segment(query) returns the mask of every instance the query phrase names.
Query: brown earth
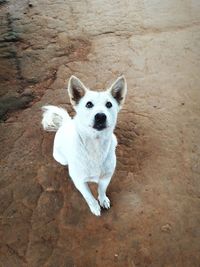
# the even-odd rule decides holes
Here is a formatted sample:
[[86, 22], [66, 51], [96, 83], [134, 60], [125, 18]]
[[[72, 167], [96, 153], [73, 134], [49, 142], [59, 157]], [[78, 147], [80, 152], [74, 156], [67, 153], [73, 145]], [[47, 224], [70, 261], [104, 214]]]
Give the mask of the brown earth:
[[[200, 72], [200, 2], [196, 0], [111, 1], [17, 0], [4, 1], [0, 0], [0, 86], [1, 145], [0, 204], [0, 266], [5, 267], [76, 267], [114, 266], [125, 267], [200, 267]], [[74, 73], [93, 89], [106, 88], [121, 72], [126, 76], [128, 84], [128, 95], [126, 103], [120, 115], [116, 132], [119, 143], [117, 151], [118, 161], [116, 172], [107, 192], [112, 202], [112, 207], [99, 218], [92, 215], [81, 196], [74, 187], [65, 168], [56, 163], [52, 157], [52, 145], [54, 134], [44, 133], [40, 127], [41, 115], [40, 107], [45, 103], [62, 104], [72, 114], [66, 90], [67, 79]]]

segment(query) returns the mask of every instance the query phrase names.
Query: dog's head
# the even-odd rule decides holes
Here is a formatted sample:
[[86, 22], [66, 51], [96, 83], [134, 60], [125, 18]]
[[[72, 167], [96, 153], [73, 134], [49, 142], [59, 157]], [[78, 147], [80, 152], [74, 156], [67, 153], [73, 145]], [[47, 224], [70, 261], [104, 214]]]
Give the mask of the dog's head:
[[71, 76], [68, 86], [68, 91], [71, 102], [77, 114], [75, 119], [80, 123], [78, 123], [84, 131], [90, 131], [97, 132], [113, 131], [116, 123], [118, 113], [125, 99], [127, 88], [126, 81], [124, 76], [119, 77], [111, 86], [108, 90], [100, 92], [92, 91], [85, 87], [83, 83], [75, 76]]

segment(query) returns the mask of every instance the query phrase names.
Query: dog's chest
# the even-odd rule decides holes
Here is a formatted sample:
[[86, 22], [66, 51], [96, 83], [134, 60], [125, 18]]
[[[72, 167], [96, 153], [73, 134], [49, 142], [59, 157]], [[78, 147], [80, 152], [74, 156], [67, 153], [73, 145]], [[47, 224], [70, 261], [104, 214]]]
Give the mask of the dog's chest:
[[81, 153], [79, 154], [80, 158], [81, 167], [83, 171], [87, 177], [91, 177], [91, 180], [98, 176], [99, 177], [103, 175], [106, 171], [106, 166], [105, 162], [110, 152], [110, 149], [111, 141], [107, 141], [96, 139], [88, 141], [86, 141], [81, 146]]

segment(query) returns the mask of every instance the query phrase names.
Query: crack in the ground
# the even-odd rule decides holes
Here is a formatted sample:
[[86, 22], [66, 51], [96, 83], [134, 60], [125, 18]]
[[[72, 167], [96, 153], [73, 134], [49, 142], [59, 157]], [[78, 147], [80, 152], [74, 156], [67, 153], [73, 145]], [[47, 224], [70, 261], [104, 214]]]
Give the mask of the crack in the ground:
[[[13, 54], [13, 59], [14, 57], [17, 72], [16, 77], [18, 79], [19, 83], [19, 87], [20, 87], [18, 91], [20, 94], [23, 91], [25, 86], [23, 81], [24, 81], [23, 75], [22, 74], [21, 67], [17, 52], [17, 48], [15, 44], [13, 45], [15, 46], [12, 52]], [[12, 17], [11, 16], [9, 12], [7, 14], [8, 28], [11, 33], [11, 38], [10, 36], [9, 42], [15, 43], [16, 42], [20, 40], [20, 39], [18, 35], [17, 36], [14, 30]], [[7, 41], [9, 40], [4, 40]]]
[[[32, 212], [32, 213], [30, 217], [30, 225], [29, 229], [28, 238], [27, 247], [25, 253], [24, 252], [25, 258], [28, 264], [28, 262], [27, 256], [29, 248], [31, 244], [31, 237], [33, 229], [32, 224], [32, 220], [34, 213], [34, 212], [35, 208]], [[43, 192], [43, 187], [42, 190], [40, 194], [37, 199], [37, 201], [35, 207], [36, 208], [37, 208], [39, 200]]]
[[6, 244], [6, 248], [7, 247], [9, 252], [12, 254], [13, 254], [19, 258], [23, 263], [27, 263], [26, 258], [24, 256], [20, 255], [19, 254], [16, 250], [11, 247], [10, 245]]
[[101, 32], [96, 34], [91, 34], [90, 37], [93, 38], [100, 36], [109, 35], [113, 35], [118, 37], [125, 38], [129, 39], [130, 37], [143, 35], [154, 34], [160, 34], [170, 32], [182, 31], [183, 30], [198, 26], [200, 25], [200, 22], [194, 22], [190, 24], [181, 25], [177, 26], [167, 26], [161, 29], [160, 28], [152, 27], [142, 27], [142, 26], [137, 29], [137, 31], [120, 30], [110, 31]]

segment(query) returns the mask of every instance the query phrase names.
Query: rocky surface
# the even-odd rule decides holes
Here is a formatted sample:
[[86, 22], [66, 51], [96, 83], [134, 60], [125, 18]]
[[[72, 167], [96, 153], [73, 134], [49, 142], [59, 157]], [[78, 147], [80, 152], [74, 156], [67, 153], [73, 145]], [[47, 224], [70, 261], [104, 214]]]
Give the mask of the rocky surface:
[[[0, 208], [0, 266], [5, 267], [96, 267], [108, 266], [153, 267], [199, 267], [200, 259], [200, 208], [200, 148], [199, 144], [200, 128], [200, 14], [200, 5], [198, 0], [137, 1], [95, 1], [12, 0], [0, 2], [0, 91], [1, 141]], [[54, 134], [43, 132], [40, 125], [41, 117], [40, 107], [47, 103], [63, 105], [73, 114], [66, 91], [67, 79], [74, 73], [92, 89], [105, 89], [121, 72], [126, 76], [128, 84], [128, 95], [126, 103], [120, 115], [116, 132], [119, 143], [117, 151], [118, 161], [117, 168], [108, 192], [112, 205], [111, 210], [102, 213], [100, 219], [93, 216], [80, 195], [74, 188], [66, 169], [56, 163], [52, 157], [52, 145]]]

